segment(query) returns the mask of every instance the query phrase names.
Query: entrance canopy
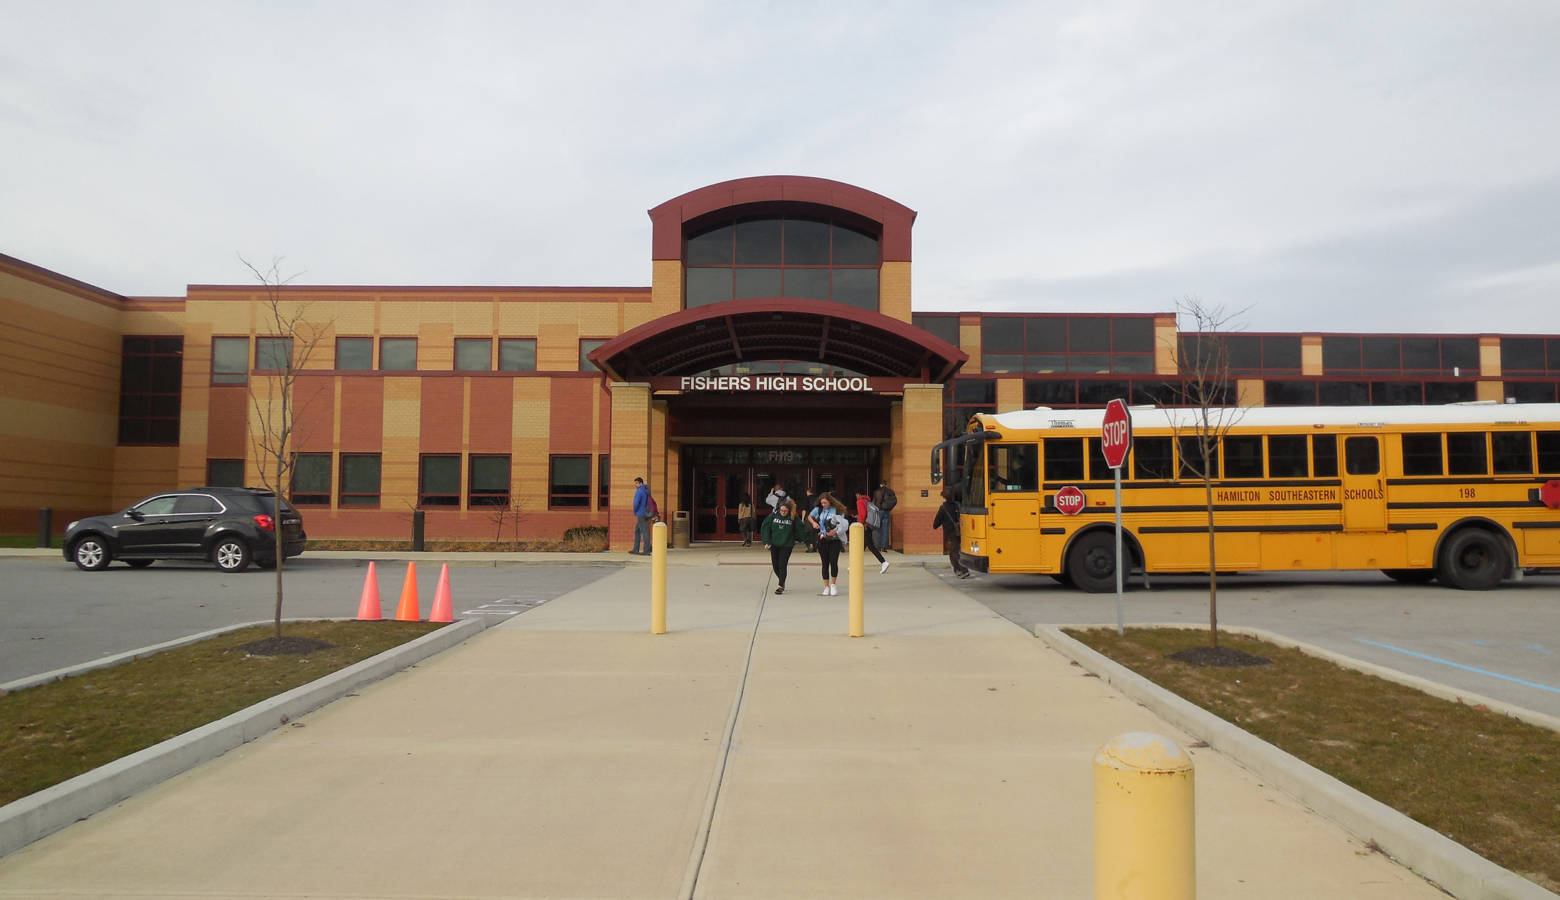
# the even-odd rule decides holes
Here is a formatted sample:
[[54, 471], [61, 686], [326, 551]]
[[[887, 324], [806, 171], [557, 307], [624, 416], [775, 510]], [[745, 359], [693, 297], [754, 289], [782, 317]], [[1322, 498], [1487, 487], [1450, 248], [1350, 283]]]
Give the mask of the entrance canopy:
[[867, 376], [904, 378], [927, 383], [944, 383], [969, 358], [967, 354], [928, 332], [882, 314], [837, 303], [774, 298], [734, 300], [682, 310], [627, 331], [588, 354], [588, 359], [615, 380], [640, 381], [653, 377], [698, 374], [721, 366], [750, 362], [789, 360], [824, 363]]

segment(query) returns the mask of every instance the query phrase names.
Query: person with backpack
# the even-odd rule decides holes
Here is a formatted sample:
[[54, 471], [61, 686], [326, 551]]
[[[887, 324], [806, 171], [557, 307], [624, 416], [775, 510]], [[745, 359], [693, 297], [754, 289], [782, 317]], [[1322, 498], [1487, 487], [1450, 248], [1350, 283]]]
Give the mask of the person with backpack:
[[863, 492], [857, 494], [856, 502], [857, 512], [857, 520], [863, 524], [866, 535], [864, 541], [864, 546], [877, 560], [880, 564], [880, 574], [886, 573], [890, 565], [877, 546], [873, 535], [874, 525], [869, 519], [874, 507], [867, 494]]
[[825, 492], [817, 497], [817, 506], [810, 513], [808, 517], [811, 526], [817, 530], [817, 546], [820, 557], [823, 586], [820, 596], [837, 596], [837, 581], [839, 570], [839, 557], [844, 543], [845, 531], [849, 524], [848, 520], [840, 510], [838, 501], [831, 493]]
[[642, 477], [635, 477], [634, 482], [636, 486], [633, 497], [632, 508], [635, 519], [633, 542], [632, 548], [629, 552], [634, 555], [649, 555], [651, 551], [651, 526], [658, 517], [658, 510], [648, 488]]
[[892, 534], [891, 523], [891, 512], [897, 504], [897, 496], [884, 479], [871, 497], [871, 501], [878, 509], [880, 513], [880, 523], [875, 530], [874, 538], [879, 548], [884, 550], [891, 549]]
[[942, 529], [944, 549], [948, 554], [950, 563], [956, 576], [962, 579], [970, 577], [971, 573], [960, 558], [960, 520], [959, 505], [951, 488], [945, 487], [942, 493], [943, 501], [932, 522], [932, 527]]
[[781, 500], [771, 515], [764, 520], [759, 534], [764, 547], [770, 551], [772, 569], [778, 581], [774, 594], [784, 594], [789, 559], [800, 532], [802, 523], [794, 501], [787, 498]]
[[744, 492], [739, 500], [738, 509], [738, 525], [743, 538], [742, 546], [747, 547], [752, 545], [752, 541], [756, 527], [753, 504], [749, 495]]

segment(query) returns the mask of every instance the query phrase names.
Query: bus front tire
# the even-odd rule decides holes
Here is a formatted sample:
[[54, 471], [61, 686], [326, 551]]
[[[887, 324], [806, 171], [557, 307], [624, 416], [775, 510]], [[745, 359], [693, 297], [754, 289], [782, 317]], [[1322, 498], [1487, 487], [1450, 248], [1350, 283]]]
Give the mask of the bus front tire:
[[1498, 587], [1510, 566], [1505, 547], [1497, 535], [1483, 529], [1469, 528], [1455, 533], [1442, 549], [1436, 575], [1442, 583], [1461, 590], [1490, 590]]
[[1437, 576], [1434, 569], [1382, 569], [1382, 573], [1394, 581], [1405, 584], [1425, 584], [1433, 580]]
[[1087, 534], [1078, 539], [1069, 553], [1066, 575], [1073, 585], [1089, 593], [1105, 593], [1115, 591], [1115, 572], [1116, 560], [1114, 535], [1103, 531], [1096, 531]]

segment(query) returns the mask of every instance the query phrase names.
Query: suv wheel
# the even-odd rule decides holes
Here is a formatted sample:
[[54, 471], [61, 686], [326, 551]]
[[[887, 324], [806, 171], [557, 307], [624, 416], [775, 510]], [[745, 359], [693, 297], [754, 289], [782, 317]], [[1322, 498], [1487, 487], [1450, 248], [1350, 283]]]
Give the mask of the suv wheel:
[[98, 537], [93, 534], [76, 541], [72, 549], [72, 559], [79, 568], [88, 571], [97, 571], [106, 568], [111, 559], [111, 554], [106, 544]]
[[250, 553], [246, 543], [240, 538], [232, 536], [227, 536], [218, 540], [213, 549], [212, 558], [217, 568], [225, 572], [240, 572], [249, 566], [250, 558]]

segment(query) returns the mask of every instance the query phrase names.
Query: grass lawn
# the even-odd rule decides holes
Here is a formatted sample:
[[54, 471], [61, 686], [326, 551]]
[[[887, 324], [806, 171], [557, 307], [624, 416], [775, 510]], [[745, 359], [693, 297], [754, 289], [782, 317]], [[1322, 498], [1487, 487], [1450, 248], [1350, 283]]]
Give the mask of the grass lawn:
[[1112, 629], [1067, 629], [1069, 635], [1175, 693], [1501, 865], [1549, 889], [1560, 890], [1560, 734], [1478, 707], [1454, 703], [1290, 649], [1245, 637], [1220, 633], [1220, 645], [1269, 659], [1270, 665], [1230, 668], [1193, 666], [1167, 658], [1169, 654], [1208, 644], [1205, 629], [1128, 629], [1122, 638]]
[[428, 622], [318, 622], [285, 623], [284, 637], [321, 640], [333, 646], [302, 655], [252, 656], [241, 646], [273, 634], [272, 625], [248, 628], [106, 669], [101, 669], [0, 697], [0, 804], [5, 804], [309, 682], [444, 626]]

